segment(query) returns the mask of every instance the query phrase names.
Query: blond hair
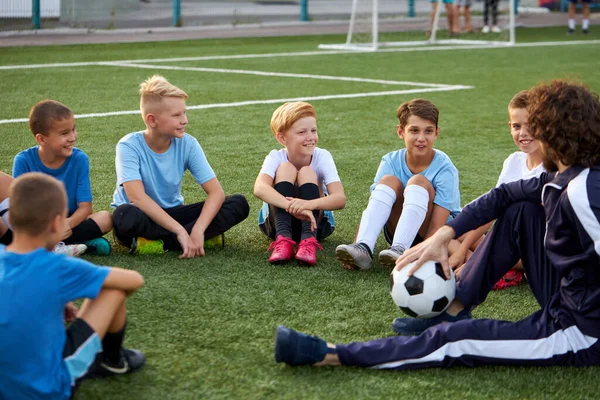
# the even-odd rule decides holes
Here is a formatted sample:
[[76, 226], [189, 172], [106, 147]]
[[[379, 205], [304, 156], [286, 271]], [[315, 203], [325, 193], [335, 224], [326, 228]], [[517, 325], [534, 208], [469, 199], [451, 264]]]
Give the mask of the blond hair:
[[46, 137], [52, 127], [53, 122], [62, 120], [73, 117], [73, 112], [65, 105], [57, 101], [51, 100], [43, 100], [34, 105], [31, 109], [28, 118], [29, 128], [34, 135], [41, 134]]
[[10, 212], [9, 219], [15, 233], [21, 233], [33, 236], [45, 235], [49, 225], [56, 216], [65, 214], [67, 206], [67, 198], [64, 186], [60, 181], [46, 174], [36, 172], [32, 172], [21, 175], [13, 181], [9, 189], [10, 205]]
[[169, 97], [182, 98], [183, 100], [187, 100], [188, 96], [183, 90], [175, 86], [169, 82], [162, 76], [158, 75], [154, 75], [140, 84], [139, 92], [140, 94], [140, 108], [142, 112], [142, 116], [145, 117], [150, 112], [155, 112], [156, 108], [161, 103], [164, 98]]
[[286, 132], [297, 120], [307, 117], [312, 117], [316, 119], [316, 113], [313, 106], [307, 102], [286, 102], [274, 111], [270, 124], [271, 130], [275, 136], [279, 132]]

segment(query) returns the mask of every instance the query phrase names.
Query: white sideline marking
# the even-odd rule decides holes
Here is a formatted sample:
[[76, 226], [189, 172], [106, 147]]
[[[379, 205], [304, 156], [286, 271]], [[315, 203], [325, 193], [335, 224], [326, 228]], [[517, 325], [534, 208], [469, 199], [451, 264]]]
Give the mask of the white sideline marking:
[[143, 64], [116, 62], [105, 63], [107, 65], [125, 67], [152, 69], [177, 70], [222, 73], [242, 74], [264, 76], [297, 78], [314, 79], [357, 82], [366, 83], [374, 83], [388, 85], [404, 85], [411, 86], [434, 87], [443, 88], [449, 86], [445, 84], [438, 84], [417, 82], [384, 80], [364, 78], [336, 76], [287, 73], [249, 70], [195, 67], [163, 66], [147, 64]]
[[[314, 101], [336, 99], [343, 99], [395, 95], [419, 93], [437, 92], [472, 89], [472, 86], [454, 85], [448, 85], [443, 87], [410, 89], [403, 90], [345, 94], [314, 96], [261, 100], [255, 100], [227, 103], [219, 103], [188, 106], [186, 110], [192, 110], [233, 107], [290, 102], [291, 101]], [[140, 114], [140, 110], [132, 110], [128, 111], [119, 111], [100, 113], [80, 114], [75, 116], [77, 119], [127, 115], [133, 115]], [[0, 124], [20, 123], [27, 122], [28, 118], [20, 118], [18, 119], [10, 119], [0, 120]]]
[[302, 56], [314, 56], [348, 54], [371, 54], [379, 52], [383, 52], [387, 53], [396, 52], [431, 51], [460, 50], [495, 49], [505, 49], [525, 47], [569, 46], [578, 45], [591, 45], [600, 44], [600, 40], [586, 40], [584, 41], [569, 41], [518, 43], [512, 46], [484, 45], [463, 45], [411, 47], [383, 49], [377, 51], [367, 50], [362, 51], [356, 50], [322, 51], [291, 52], [254, 54], [228, 55], [164, 58], [151, 59], [119, 60], [104, 62], [100, 61], [92, 62], [57, 63], [41, 64], [17, 65], [10, 65], [0, 66], [0, 70], [30, 69], [45, 68], [72, 67], [103, 65], [110, 64], [114, 62], [127, 63], [145, 63], [152, 62], [156, 63], [169, 62], [202, 61], [219, 60], [242, 59], [268, 58], [277, 57]]

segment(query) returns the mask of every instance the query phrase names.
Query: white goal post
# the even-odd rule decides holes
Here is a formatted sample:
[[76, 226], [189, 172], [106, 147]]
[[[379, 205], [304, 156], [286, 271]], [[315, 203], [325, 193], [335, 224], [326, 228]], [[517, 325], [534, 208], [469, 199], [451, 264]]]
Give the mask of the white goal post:
[[[388, 41], [390, 34], [384, 39], [382, 32], [382, 17], [381, 0], [352, 0], [352, 5], [346, 42], [341, 44], [320, 44], [318, 48], [323, 49], [368, 51], [375, 51], [380, 48], [389, 47], [420, 46], [439, 44], [464, 45], [488, 45], [509, 46], [515, 44], [515, 0], [508, 0], [508, 9], [503, 12], [501, 17], [504, 23], [501, 34], [484, 35], [479, 33], [480, 27], [476, 30], [478, 34], [463, 34], [458, 37], [439, 38], [439, 29], [441, 14], [445, 8], [442, 0], [438, 0], [438, 4], [429, 36], [424, 35], [427, 29], [423, 29], [424, 24], [429, 26], [430, 15], [420, 17], [421, 25], [415, 28], [411, 22], [417, 19], [416, 17], [407, 17], [395, 16], [394, 25], [401, 31], [414, 31], [410, 34], [400, 35], [400, 40]], [[389, 18], [391, 10], [387, 9], [384, 14]], [[389, 33], [389, 27], [385, 32]]]

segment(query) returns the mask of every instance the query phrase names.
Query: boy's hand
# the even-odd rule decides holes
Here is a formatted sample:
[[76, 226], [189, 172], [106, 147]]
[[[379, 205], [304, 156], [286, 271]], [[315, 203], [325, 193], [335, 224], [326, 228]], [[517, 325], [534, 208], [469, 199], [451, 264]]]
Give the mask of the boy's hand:
[[72, 229], [70, 223], [70, 221], [67, 217], [65, 224], [65, 231], [61, 239], [61, 240], [65, 240], [66, 239], [72, 235]]
[[182, 253], [179, 257], [180, 259], [187, 258], [193, 258], [197, 256], [198, 251], [198, 245], [194, 241], [188, 234], [184, 229], [183, 231], [177, 235], [177, 239], [180, 244], [182, 248]]
[[78, 308], [75, 306], [73, 302], [70, 302], [65, 305], [64, 310], [64, 321], [67, 323], [71, 323], [76, 317], [78, 312]]
[[462, 247], [461, 249], [460, 249], [450, 256], [448, 261], [450, 268], [454, 269], [463, 264], [466, 262], [467, 250], [463, 251]]
[[447, 279], [450, 279], [450, 269], [448, 259], [448, 244], [454, 237], [454, 230], [448, 226], [441, 228], [433, 235], [421, 243], [405, 251], [396, 261], [395, 269], [400, 270], [411, 262], [416, 261], [414, 265], [408, 272], [408, 276], [412, 276], [414, 272], [420, 268], [424, 262], [431, 260], [439, 262], [442, 266]]
[[197, 251], [198, 249], [198, 251], [196, 255], [199, 256], [205, 256], [204, 245], [204, 232], [200, 232], [200, 230], [192, 230], [192, 232], [190, 236], [194, 242], [194, 243], [198, 245]]
[[312, 211], [314, 207], [311, 207], [310, 201], [296, 198], [285, 198], [290, 201], [289, 202], [286, 211], [291, 214], [299, 214], [304, 210], [308, 210]]
[[311, 225], [311, 231], [314, 232], [317, 227], [317, 225], [313, 212], [309, 210], [302, 210], [297, 214], [292, 214], [295, 218], [306, 221], [310, 221]]

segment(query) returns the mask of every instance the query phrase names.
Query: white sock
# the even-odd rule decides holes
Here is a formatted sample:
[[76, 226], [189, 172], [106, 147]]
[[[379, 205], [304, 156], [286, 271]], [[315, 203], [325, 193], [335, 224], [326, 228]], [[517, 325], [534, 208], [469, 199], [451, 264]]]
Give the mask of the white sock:
[[12, 230], [12, 228], [8, 221], [9, 211], [9, 198], [7, 198], [1, 202], [0, 203], [0, 213], [2, 220], [7, 227]]
[[568, 22], [568, 28], [574, 30], [575, 28], [575, 20], [573, 19], [569, 19]]
[[582, 22], [582, 29], [587, 30], [589, 27], [589, 20], [587, 19], [583, 19]]
[[405, 250], [410, 247], [423, 223], [427, 214], [429, 199], [429, 192], [424, 188], [417, 185], [408, 185], [404, 191], [404, 200], [402, 213], [399, 219], [394, 235], [392, 246], [398, 246]]
[[363, 212], [356, 240], [357, 243], [364, 243], [373, 251], [378, 237], [381, 231], [388, 219], [392, 208], [396, 200], [396, 194], [394, 190], [388, 186], [383, 184], [378, 184], [372, 192], [367, 207]]

